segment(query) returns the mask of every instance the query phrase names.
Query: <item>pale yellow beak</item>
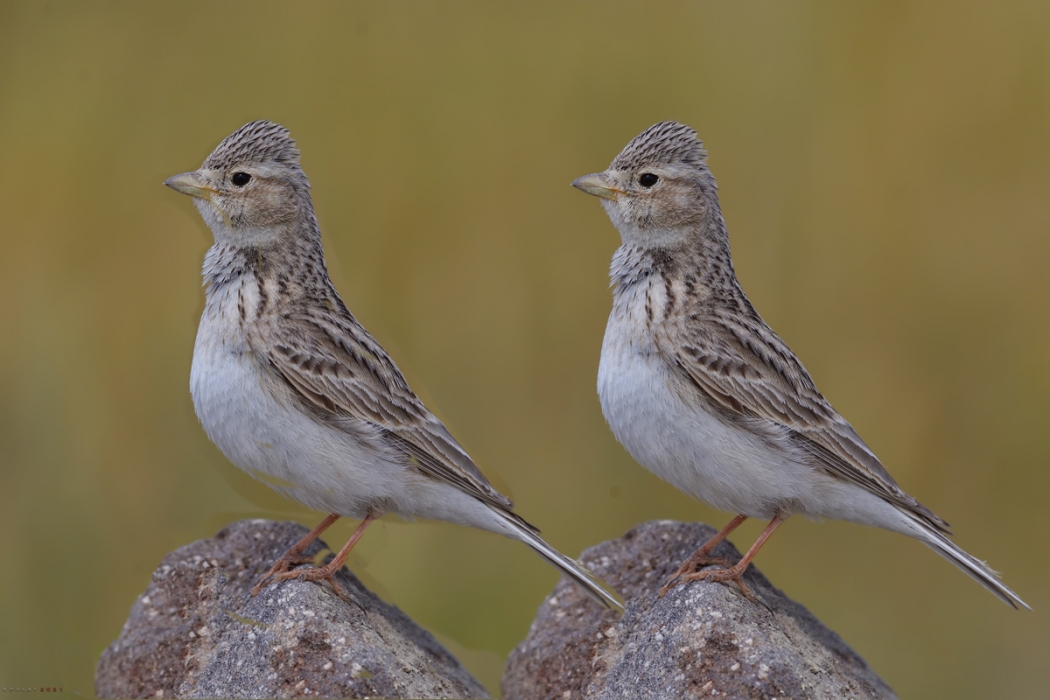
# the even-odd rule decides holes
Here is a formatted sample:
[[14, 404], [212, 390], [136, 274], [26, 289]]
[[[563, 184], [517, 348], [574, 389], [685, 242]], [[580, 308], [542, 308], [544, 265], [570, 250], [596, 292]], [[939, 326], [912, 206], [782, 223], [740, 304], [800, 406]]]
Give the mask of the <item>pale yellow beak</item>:
[[204, 199], [210, 199], [211, 195], [218, 191], [206, 184], [197, 172], [186, 172], [167, 179], [163, 184], [181, 193], [189, 195], [193, 197]]
[[616, 195], [624, 193], [624, 190], [617, 186], [617, 183], [607, 174], [603, 172], [587, 175], [574, 180], [571, 184], [578, 189], [586, 193], [605, 199], [614, 199]]

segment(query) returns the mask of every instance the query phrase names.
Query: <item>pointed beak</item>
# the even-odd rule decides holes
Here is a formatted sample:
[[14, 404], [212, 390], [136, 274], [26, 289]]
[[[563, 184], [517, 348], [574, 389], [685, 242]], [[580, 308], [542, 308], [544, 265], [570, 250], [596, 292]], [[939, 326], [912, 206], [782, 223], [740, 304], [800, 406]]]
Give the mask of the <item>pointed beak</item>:
[[618, 186], [614, 179], [604, 172], [584, 176], [574, 180], [571, 184], [578, 189], [586, 193], [605, 199], [614, 199], [616, 195], [624, 193], [624, 190]]
[[196, 198], [209, 199], [217, 190], [207, 185], [201, 176], [196, 172], [187, 172], [172, 177], [165, 180], [164, 184], [169, 187], [181, 193], [189, 195]]

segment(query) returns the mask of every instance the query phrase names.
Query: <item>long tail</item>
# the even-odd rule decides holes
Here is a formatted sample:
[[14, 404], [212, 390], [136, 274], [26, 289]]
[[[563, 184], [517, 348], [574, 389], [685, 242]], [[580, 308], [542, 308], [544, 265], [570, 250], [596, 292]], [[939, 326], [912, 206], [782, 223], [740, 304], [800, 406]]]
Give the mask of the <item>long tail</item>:
[[524, 542], [550, 563], [558, 568], [600, 604], [607, 609], [624, 610], [621, 602], [596, 581], [594, 575], [572, 559], [562, 554], [548, 544], [536, 533], [535, 529], [515, 514], [493, 508], [492, 510], [511, 531], [511, 536]]
[[971, 556], [940, 533], [935, 531], [916, 517], [906, 514], [913, 523], [918, 533], [916, 537], [940, 555], [948, 560], [974, 579], [1001, 600], [1014, 608], [1022, 607], [1032, 609], [1019, 596], [1001, 582], [998, 573], [992, 570], [983, 562]]

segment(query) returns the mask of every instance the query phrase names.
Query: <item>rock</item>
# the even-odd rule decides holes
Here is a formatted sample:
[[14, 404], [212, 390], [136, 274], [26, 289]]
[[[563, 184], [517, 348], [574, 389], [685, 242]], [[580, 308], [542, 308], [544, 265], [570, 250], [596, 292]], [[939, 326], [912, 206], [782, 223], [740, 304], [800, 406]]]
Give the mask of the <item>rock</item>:
[[[511, 654], [501, 683], [505, 700], [646, 698], [650, 699], [719, 698], [896, 698], [894, 693], [841, 638], [825, 627], [802, 606], [783, 596], [753, 565], [743, 577], [760, 599], [761, 605], [746, 599], [733, 584], [698, 582], [677, 586], [661, 599], [656, 593], [677, 566], [716, 531], [705, 525], [660, 521], [641, 524], [616, 541], [606, 542], [586, 550], [581, 562], [623, 594], [628, 604], [622, 618], [593, 604], [579, 589], [563, 578], [541, 607], [526, 639]], [[741, 555], [724, 541], [713, 554], [737, 561]]]
[[[96, 674], [96, 694], [100, 697], [421, 697], [444, 698], [489, 697], [482, 685], [469, 675], [452, 655], [398, 609], [378, 599], [344, 568], [337, 578], [357, 604], [340, 600], [327, 584], [292, 580], [265, 588], [256, 598], [249, 597], [250, 588], [281, 554], [309, 531], [297, 524], [254, 520], [235, 523], [219, 532], [214, 538], [195, 542], [166, 556], [143, 595], [136, 601], [118, 639], [103, 653]], [[326, 548], [316, 541], [306, 553], [313, 556]]]

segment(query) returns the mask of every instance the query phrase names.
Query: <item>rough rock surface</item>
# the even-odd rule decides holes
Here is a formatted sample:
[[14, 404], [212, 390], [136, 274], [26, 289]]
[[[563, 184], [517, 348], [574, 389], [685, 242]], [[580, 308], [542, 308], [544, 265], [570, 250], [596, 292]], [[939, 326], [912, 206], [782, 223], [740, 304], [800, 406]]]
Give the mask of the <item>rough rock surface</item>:
[[[308, 532], [300, 524], [255, 520], [238, 522], [220, 531], [214, 538], [187, 545], [166, 556], [144, 594], [135, 603], [118, 639], [103, 653], [96, 674], [96, 694], [101, 697], [413, 697], [442, 698], [489, 697], [485, 690], [435, 639], [396, 608], [374, 597], [345, 567], [337, 578], [357, 604], [342, 601], [326, 583], [307, 583], [293, 580], [267, 587], [255, 598], [248, 597], [252, 585], [284, 551]], [[324, 550], [323, 543], [315, 542], [306, 554], [313, 555]]]
[[[645, 698], [652, 699], [709, 698], [895, 698], [893, 691], [837, 635], [826, 628], [802, 606], [788, 599], [752, 566], [743, 578], [760, 599], [760, 605], [746, 599], [734, 585], [700, 582], [677, 586], [662, 599], [657, 597], [658, 590], [680, 563], [716, 531], [705, 525], [658, 520], [638, 526], [616, 541], [605, 542], [584, 552], [581, 561], [624, 595], [628, 606], [622, 618], [599, 608], [564, 577], [541, 607], [526, 640], [511, 653], [502, 681], [504, 700]], [[724, 541], [713, 554], [735, 561], [741, 557], [733, 547]]]

